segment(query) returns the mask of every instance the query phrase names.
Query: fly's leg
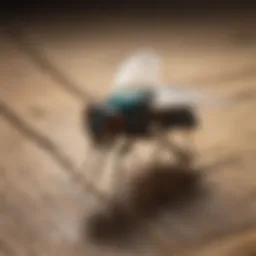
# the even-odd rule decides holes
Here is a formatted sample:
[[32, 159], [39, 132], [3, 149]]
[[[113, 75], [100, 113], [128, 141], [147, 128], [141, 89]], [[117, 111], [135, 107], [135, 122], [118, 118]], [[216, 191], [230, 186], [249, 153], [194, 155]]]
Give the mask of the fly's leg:
[[108, 172], [105, 173], [105, 179], [109, 179], [108, 184], [112, 184], [109, 186], [113, 187], [117, 187], [115, 186], [122, 182], [124, 168], [123, 163], [124, 158], [131, 152], [132, 147], [133, 143], [132, 140], [125, 139], [125, 140], [120, 143], [122, 144], [117, 145], [117, 146], [113, 152], [113, 161], [111, 167]]
[[98, 182], [101, 178], [102, 173], [104, 173], [104, 169], [109, 159], [109, 152], [111, 151], [111, 147], [114, 145], [109, 145], [108, 147], [104, 146], [105, 147], [99, 147], [94, 145], [90, 145], [90, 147], [88, 151], [89, 165], [85, 166], [85, 162], [86, 164], [88, 162], [86, 160], [83, 165], [83, 169], [88, 172], [87, 170], [89, 169], [90, 171], [89, 175], [90, 175], [89, 179], [92, 181], [97, 182], [98, 184]]
[[95, 158], [94, 159], [94, 171], [98, 178], [100, 179], [100, 176], [104, 175], [106, 165], [108, 164], [108, 160], [110, 159], [111, 146], [113, 146], [114, 145], [110, 145], [108, 148], [106, 147], [98, 149], [96, 150], [98, 151]]
[[152, 125], [151, 128], [151, 137], [155, 143], [155, 144], [152, 151], [151, 152], [149, 160], [150, 159], [154, 159], [154, 161], [158, 161], [160, 156], [161, 156], [162, 150], [164, 148], [161, 140], [160, 139], [161, 136], [163, 136], [162, 129], [157, 125]]
[[123, 143], [119, 149], [119, 150], [116, 155], [116, 160], [114, 164], [114, 168], [116, 173], [116, 182], [122, 181], [121, 180], [123, 176], [124, 167], [123, 164], [124, 158], [131, 152], [133, 145], [133, 140], [129, 139], [125, 139]]
[[159, 138], [160, 135], [156, 137], [155, 140], [156, 143], [154, 148], [153, 149], [151, 153], [151, 155], [150, 159], [154, 159], [154, 161], [158, 161], [161, 155], [162, 151], [161, 149], [163, 149], [163, 145], [161, 140]]
[[183, 149], [172, 142], [170, 140], [166, 139], [165, 142], [166, 142], [166, 146], [173, 150], [177, 158], [177, 161], [179, 165], [189, 168], [187, 167], [191, 167], [193, 155], [192, 157], [191, 153], [187, 148]]
[[158, 144], [159, 145], [162, 147], [172, 151], [175, 155], [177, 157], [178, 163], [185, 167], [189, 167], [191, 164], [191, 157], [190, 153], [186, 150], [184, 150], [180, 147], [175, 144], [169, 140], [167, 135], [166, 132], [161, 133], [163, 134], [159, 134], [159, 136], [157, 136]]
[[189, 115], [190, 123], [188, 126], [183, 128], [184, 134], [184, 145], [186, 149], [186, 151], [187, 161], [191, 164], [189, 165], [194, 165], [195, 163], [195, 158], [198, 157], [198, 153], [196, 149], [195, 138], [195, 131], [199, 126], [199, 120], [196, 114], [196, 112], [192, 111]]
[[196, 149], [194, 137], [194, 130], [192, 129], [185, 129], [184, 132], [184, 143], [186, 148], [186, 152], [187, 162], [188, 160], [190, 164], [193, 164], [193, 162], [197, 154]]

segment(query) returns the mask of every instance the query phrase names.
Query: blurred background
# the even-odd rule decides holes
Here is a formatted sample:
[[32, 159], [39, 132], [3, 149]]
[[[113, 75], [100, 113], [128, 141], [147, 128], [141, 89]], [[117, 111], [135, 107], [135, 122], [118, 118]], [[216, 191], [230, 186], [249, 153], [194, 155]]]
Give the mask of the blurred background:
[[[90, 2], [39, 2], [18, 4], [10, 1], [2, 8], [0, 52], [0, 255], [101, 255], [254, 255], [256, 251], [256, 176], [255, 172], [256, 160], [256, 123], [255, 119], [256, 101], [256, 22], [255, 10], [249, 1], [209, 1], [184, 1], [173, 2], [158, 1], [154, 3], [133, 1], [126, 3], [120, 1], [100, 3]], [[163, 170], [151, 170], [152, 176], [142, 168], [137, 168], [125, 184], [123, 193], [111, 190], [111, 177], [105, 176], [100, 179], [93, 178], [89, 162], [92, 152], [88, 146], [86, 135], [81, 126], [81, 111], [92, 96], [103, 96], [110, 89], [120, 61], [134, 51], [144, 47], [154, 48], [164, 58], [164, 78], [167, 83], [182, 87], [195, 88], [214, 95], [236, 99], [236, 103], [232, 107], [200, 110], [203, 126], [195, 133], [195, 143], [199, 156], [200, 166], [192, 173], [175, 172], [166, 176]], [[151, 214], [156, 208], [155, 203], [167, 196], [176, 202], [169, 207], [161, 208], [152, 218]], [[202, 189], [194, 194], [194, 184], [191, 189], [191, 177], [200, 173]], [[128, 213], [130, 208], [143, 209], [140, 218], [132, 221]], [[137, 153], [142, 157], [146, 155], [147, 147], [141, 147]], [[191, 195], [185, 201], [181, 195]], [[123, 233], [129, 233], [129, 238], [123, 237]], [[95, 233], [93, 240], [88, 233]]]

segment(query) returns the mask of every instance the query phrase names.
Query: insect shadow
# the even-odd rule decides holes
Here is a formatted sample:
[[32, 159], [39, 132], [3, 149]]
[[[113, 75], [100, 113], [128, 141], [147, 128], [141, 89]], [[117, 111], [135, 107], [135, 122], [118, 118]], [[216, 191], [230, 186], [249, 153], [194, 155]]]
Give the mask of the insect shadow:
[[157, 163], [145, 166], [146, 170], [138, 170], [140, 174], [131, 180], [121, 197], [119, 192], [114, 199], [114, 203], [103, 209], [95, 212], [89, 219], [85, 228], [86, 234], [89, 238], [96, 242], [125, 242], [137, 232], [146, 221], [154, 219], [161, 210], [166, 209], [180, 208], [187, 206], [202, 194], [201, 177], [200, 172], [192, 169], [190, 170], [175, 164], [163, 163]]
[[159, 213], [164, 209], [170, 211], [170, 215], [172, 210], [184, 211], [189, 207], [194, 205], [199, 200], [206, 200], [211, 193], [204, 181], [204, 177], [213, 172], [232, 166], [239, 164], [241, 160], [238, 154], [220, 158], [202, 166], [197, 169], [190, 169], [182, 167], [179, 163], [175, 164], [167, 163], [157, 163], [144, 166], [145, 170], [137, 170], [140, 174], [133, 178], [126, 188], [124, 195], [119, 191], [113, 199], [113, 203], [102, 209], [95, 212], [87, 222], [84, 229], [86, 236], [92, 241], [97, 243], [110, 244], [125, 246], [134, 236], [138, 231], [143, 230], [147, 221], [154, 221]]

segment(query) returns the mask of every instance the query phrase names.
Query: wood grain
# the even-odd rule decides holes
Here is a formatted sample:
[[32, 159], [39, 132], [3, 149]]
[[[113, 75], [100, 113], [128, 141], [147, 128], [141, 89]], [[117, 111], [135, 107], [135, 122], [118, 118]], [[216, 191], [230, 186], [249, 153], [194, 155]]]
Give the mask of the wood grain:
[[[125, 18], [103, 18], [94, 23], [92, 19], [49, 26], [38, 23], [25, 23], [22, 28], [25, 38], [18, 38], [8, 34], [2, 34], [1, 43], [0, 80], [0, 140], [1, 144], [0, 165], [1, 179], [0, 184], [0, 255], [171, 255], [185, 251], [192, 255], [253, 255], [256, 223], [255, 184], [256, 149], [255, 145], [256, 131], [255, 113], [256, 107], [256, 49], [255, 20], [248, 14], [226, 18], [224, 14], [217, 18], [208, 18], [204, 21], [196, 20], [174, 20], [148, 19], [144, 22], [140, 19], [132, 21]], [[165, 193], [173, 192], [174, 187], [165, 182], [167, 177], [173, 185], [178, 180], [163, 173], [150, 179], [148, 175], [138, 168], [121, 183], [118, 191], [110, 189], [109, 180], [89, 180], [92, 176], [89, 161], [92, 153], [88, 148], [85, 134], [81, 127], [81, 109], [88, 100], [87, 95], [102, 96], [110, 88], [115, 70], [124, 56], [144, 45], [155, 47], [163, 56], [166, 63], [164, 74], [166, 81], [183, 86], [192, 86], [213, 94], [238, 99], [236, 104], [229, 108], [201, 111], [203, 126], [195, 135], [201, 166], [192, 171], [196, 173], [203, 172], [200, 181], [203, 188], [190, 199], [160, 210], [156, 215], [131, 216], [138, 207], [134, 202], [143, 205], [146, 201], [151, 203], [152, 194], [158, 193], [156, 181]], [[105, 236], [109, 243], [92, 242], [85, 233], [99, 223], [104, 226]], [[49, 74], [49, 66], [45, 63], [40, 65], [24, 45], [31, 44], [50, 63], [61, 71], [57, 74]], [[125, 227], [130, 227], [131, 238], [120, 241], [119, 237], [124, 234]], [[137, 149], [142, 158], [147, 156], [147, 146]], [[134, 198], [130, 189], [132, 185], [140, 196]], [[141, 183], [136, 183], [137, 175], [141, 175]], [[244, 249], [243, 244], [249, 243], [250, 250]], [[88, 164], [81, 169], [84, 159]], [[17, 39], [25, 40], [22, 44]]]

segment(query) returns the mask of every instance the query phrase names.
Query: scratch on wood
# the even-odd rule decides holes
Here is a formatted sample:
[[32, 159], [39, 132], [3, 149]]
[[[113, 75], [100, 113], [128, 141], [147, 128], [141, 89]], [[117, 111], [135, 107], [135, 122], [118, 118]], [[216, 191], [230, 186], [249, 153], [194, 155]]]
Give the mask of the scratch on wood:
[[62, 152], [59, 149], [50, 139], [42, 135], [37, 131], [32, 128], [8, 106], [4, 103], [0, 101], [0, 114], [16, 129], [21, 133], [31, 140], [41, 148], [47, 152], [55, 161], [59, 165], [78, 183], [85, 182], [80, 184], [95, 195], [105, 203], [110, 201], [110, 198], [109, 198], [98, 190], [95, 186], [83, 177], [80, 173], [79, 169], [75, 168], [75, 167], [71, 160]]
[[7, 243], [0, 239], [0, 251], [1, 255], [9, 256], [13, 256], [16, 255], [14, 251]]
[[69, 93], [81, 100], [90, 101], [92, 97], [89, 93], [82, 90], [72, 81], [64, 75], [65, 74], [52, 65], [52, 64], [45, 56], [41, 50], [37, 49], [31, 45], [28, 40], [25, 36], [24, 32], [22, 32], [21, 28], [10, 24], [7, 26], [6, 33], [15, 45], [25, 53], [26, 53], [29, 58], [42, 70], [52, 77], [56, 81], [57, 81], [59, 85]]

